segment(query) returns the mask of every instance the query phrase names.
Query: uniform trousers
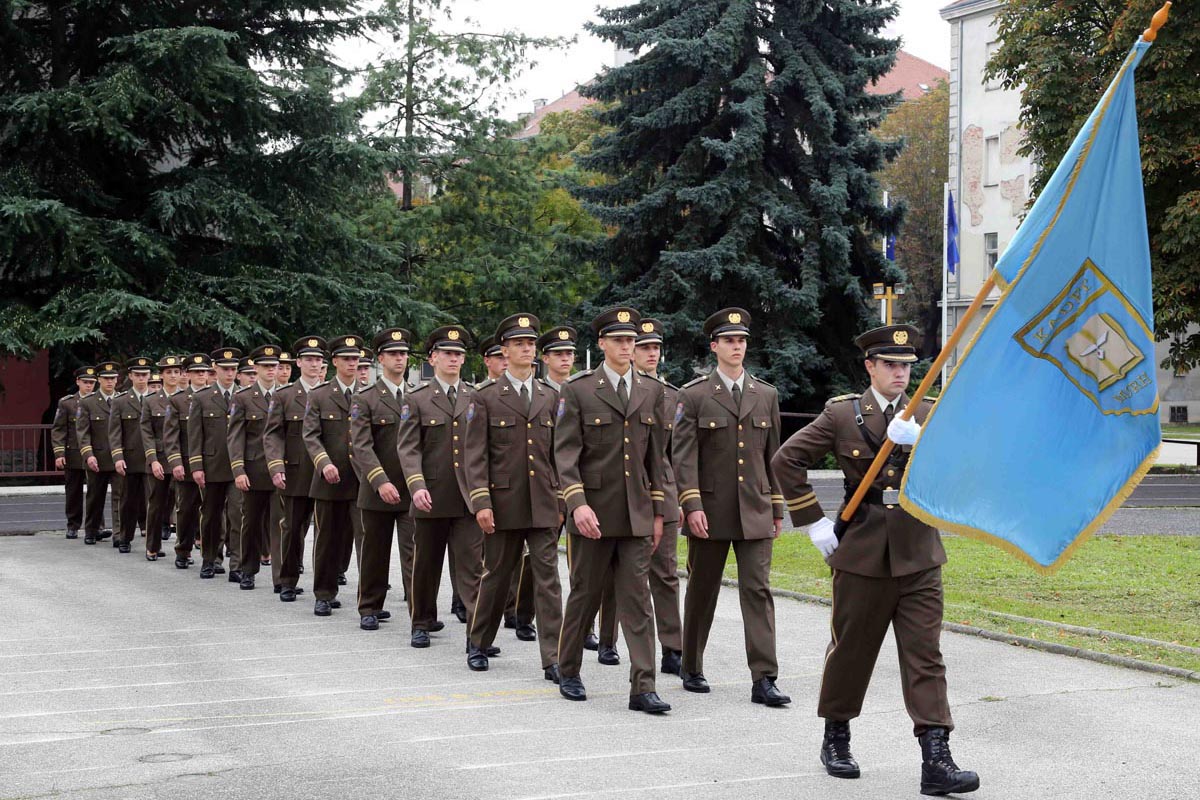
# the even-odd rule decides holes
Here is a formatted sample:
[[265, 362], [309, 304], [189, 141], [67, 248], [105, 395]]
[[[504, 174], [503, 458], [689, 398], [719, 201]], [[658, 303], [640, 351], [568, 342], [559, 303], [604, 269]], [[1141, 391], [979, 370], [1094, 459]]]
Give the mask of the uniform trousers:
[[617, 537], [592, 539], [569, 533], [567, 542], [570, 577], [570, 592], [565, 608], [559, 642], [559, 661], [562, 678], [579, 676], [588, 620], [592, 619], [599, 608], [608, 573], [613, 572], [616, 597], [616, 616], [620, 623], [629, 653], [631, 694], [639, 694], [655, 691], [655, 640], [648, 577], [653, 542], [651, 537]]
[[456, 567], [453, 580], [465, 607], [468, 621], [474, 612], [483, 562], [483, 534], [473, 516], [439, 518], [416, 518], [415, 523], [415, 537], [413, 563], [413, 574], [410, 593], [413, 630], [429, 630], [437, 616], [437, 601], [445, 553], [448, 547], [454, 554]]
[[501, 623], [508, 594], [514, 576], [520, 577], [523, 550], [528, 545], [528, 555], [524, 559], [532, 571], [532, 585], [522, 586], [522, 590], [533, 599], [537, 624], [540, 630], [539, 646], [543, 669], [558, 661], [558, 636], [562, 623], [562, 600], [558, 568], [557, 529], [539, 528], [515, 530], [498, 530], [484, 537], [483, 571], [470, 630], [470, 641], [484, 650], [493, 644]]
[[401, 551], [401, 567], [403, 587], [407, 593], [411, 579], [411, 564], [414, 521], [408, 510], [384, 511], [359, 509], [361, 537], [358, 588], [358, 607], [360, 616], [372, 616], [384, 609], [390, 580], [391, 548], [393, 536], [399, 540]]
[[[515, 617], [518, 626], [532, 624], [536, 615], [533, 571], [532, 562], [527, 553], [523, 553], [520, 561], [519, 568], [514, 569], [510, 583], [506, 604], [503, 612], [506, 617]], [[555, 530], [555, 538], [557, 541], [557, 530]]]
[[316, 499], [314, 503], [315, 532], [313, 589], [316, 600], [333, 600], [338, 592], [338, 577], [342, 574], [344, 553], [353, 543], [354, 528], [353, 517], [357, 516], [354, 500], [328, 500]]
[[[242, 506], [239, 556], [242, 574], [246, 576], [253, 576], [258, 574], [261, 564], [261, 557], [270, 553], [270, 538], [278, 536], [277, 529], [273, 534], [270, 529], [271, 506], [275, 498], [275, 490], [252, 490], [244, 492], [234, 489], [242, 494]], [[261, 544], [265, 536], [268, 541], [268, 548], [264, 551]]]
[[97, 534], [104, 528], [104, 509], [110, 486], [114, 488], [113, 510], [116, 510], [115, 484], [119, 481], [120, 476], [113, 472], [94, 472], [88, 469], [86, 477], [86, 485], [87, 489], [85, 505], [84, 526], [85, 532]]
[[[202, 543], [202, 563], [218, 564], [223, 560], [222, 551], [223, 532], [226, 522], [226, 509], [228, 497], [237, 493], [231, 481], [214, 482], [206, 480], [202, 495], [200, 531]], [[236, 569], [236, 555], [231, 549], [229, 570]]]
[[147, 514], [146, 543], [146, 552], [157, 553], [162, 547], [162, 530], [168, 523], [171, 507], [171, 487], [173, 480], [170, 472], [166, 471], [162, 480], [155, 478], [153, 474], [148, 474], [145, 480], [148, 510]]
[[295, 496], [281, 495], [283, 508], [282, 523], [282, 533], [280, 546], [281, 560], [278, 582], [284, 588], [296, 588], [303, 559], [307, 532], [314, 514], [314, 500], [306, 496]]
[[177, 533], [175, 545], [175, 555], [177, 559], [186, 559], [190, 557], [197, 537], [199, 535], [202, 503], [201, 490], [193, 481], [174, 481], [177, 515]]
[[65, 468], [65, 511], [68, 530], [77, 531], [81, 528], [84, 516], [84, 490], [87, 480], [87, 469]]
[[[660, 544], [651, 557], [649, 581], [659, 644], [664, 651], [669, 650], [681, 652], [683, 648], [677, 556], [678, 534], [678, 522], [666, 522]], [[617, 619], [613, 578], [611, 574], [605, 586], [599, 613], [599, 641], [601, 645], [615, 646], [617, 631]]]
[[831, 720], [847, 721], [859, 715], [880, 647], [889, 626], [893, 629], [897, 647], [902, 690], [907, 711], [914, 724], [914, 735], [919, 736], [932, 727], [954, 728], [946, 689], [945, 666], [940, 649], [940, 636], [943, 617], [943, 590], [940, 566], [907, 575], [895, 577], [869, 577], [838, 570], [833, 573], [831, 624], [831, 641], [827, 648], [823, 677], [819, 695], [818, 716]]

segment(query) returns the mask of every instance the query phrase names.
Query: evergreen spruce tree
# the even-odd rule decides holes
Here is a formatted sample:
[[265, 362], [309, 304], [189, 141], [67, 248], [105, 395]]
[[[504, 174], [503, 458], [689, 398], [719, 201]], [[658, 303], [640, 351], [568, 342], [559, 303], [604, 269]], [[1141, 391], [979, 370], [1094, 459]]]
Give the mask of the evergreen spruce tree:
[[882, 144], [871, 132], [897, 97], [868, 94], [867, 87], [892, 67], [898, 43], [880, 34], [897, 9], [886, 0], [647, 0], [602, 11], [594, 33], [639, 57], [601, 75], [584, 89], [588, 95], [614, 105], [601, 117], [614, 131], [600, 137], [581, 165], [610, 176], [610, 183], [575, 189], [593, 213], [617, 230], [605, 245], [601, 275], [606, 284], [597, 304], [625, 302], [663, 317], [668, 327], [667, 357], [673, 379], [685, 380], [709, 352], [699, 330], [706, 315], [727, 305], [745, 306], [754, 317], [751, 357], [759, 374], [800, 407], [812, 407], [831, 392], [861, 384], [861, 365], [850, 340], [874, 320], [863, 289], [890, 269], [879, 250], [880, 235], [896, 227], [902, 208], [885, 209], [873, 174], [898, 152], [900, 143]]
[[354, 102], [337, 99], [342, 74], [327, 54], [333, 41], [361, 33], [369, 23], [349, 0], [230, 0], [202, 3], [92, 1], [87, 3], [25, 1], [0, 4], [0, 350], [22, 354], [50, 346], [61, 373], [82, 359], [187, 346], [250, 345], [307, 331], [368, 330], [412, 309], [395, 254], [361, 236], [341, 213], [347, 197], [362, 191], [381, 191], [389, 162], [381, 152], [357, 140], [359, 112]]

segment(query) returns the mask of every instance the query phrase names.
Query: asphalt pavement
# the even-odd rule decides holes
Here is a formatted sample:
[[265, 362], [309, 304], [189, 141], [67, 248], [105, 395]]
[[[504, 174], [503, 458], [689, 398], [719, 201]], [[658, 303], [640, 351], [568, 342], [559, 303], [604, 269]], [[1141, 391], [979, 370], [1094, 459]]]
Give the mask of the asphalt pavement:
[[[1200, 514], [1194, 509], [1200, 506], [1200, 475], [1148, 475], [1135, 490], [1123, 507], [1115, 513], [1104, 528], [1103, 533], [1200, 535]], [[0, 489], [0, 533], [21, 533], [57, 530], [64, 528], [62, 487], [56, 487], [54, 491], [46, 494], [6, 494]], [[831, 513], [839, 507], [845, 492], [840, 473], [826, 472], [812, 481], [822, 507]]]
[[[389, 606], [398, 618], [375, 632], [361, 632], [353, 609], [356, 575], [342, 594], [348, 605], [327, 619], [313, 617], [311, 594], [285, 605], [266, 587], [247, 593], [224, 580], [200, 581], [197, 570], [177, 571], [169, 559], [149, 564], [140, 556], [46, 534], [0, 537], [0, 797], [141, 798], [516, 798], [521, 800], [601, 797], [703, 800], [710, 798], [897, 798], [918, 796], [919, 751], [900, 695], [895, 647], [888, 637], [861, 717], [853, 725], [853, 749], [864, 771], [857, 782], [826, 777], [817, 759], [822, 728], [814, 709], [828, 628], [828, 608], [784, 599], [776, 600], [781, 687], [795, 698], [791, 707], [773, 710], [750, 704], [737, 594], [724, 589], [705, 659], [712, 695], [688, 695], [674, 676], [659, 676], [659, 692], [675, 709], [659, 719], [626, 710], [627, 666], [603, 667], [586, 653], [583, 676], [590, 700], [568, 703], [541, 675], [537, 648], [502, 629], [490, 672], [473, 674], [465, 666], [463, 627], [446, 612], [447, 627], [426, 651], [410, 649], [403, 607], [395, 597]], [[976, 798], [1198, 797], [1200, 685], [949, 633], [942, 638], [957, 729], [951, 742], [960, 765], [979, 771], [983, 785]]]

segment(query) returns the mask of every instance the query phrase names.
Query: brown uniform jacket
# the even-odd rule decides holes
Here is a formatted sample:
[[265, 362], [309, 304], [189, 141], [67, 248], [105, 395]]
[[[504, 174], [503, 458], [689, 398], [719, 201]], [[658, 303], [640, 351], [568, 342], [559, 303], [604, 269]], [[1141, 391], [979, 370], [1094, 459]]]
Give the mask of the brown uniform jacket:
[[[360, 509], [376, 511], [403, 512], [409, 509], [411, 500], [405, 481], [398, 449], [400, 418], [407, 395], [403, 387], [400, 398], [395, 397], [384, 381], [380, 380], [356, 395], [351, 411], [351, 440], [353, 463], [358, 472], [359, 488], [357, 504]], [[382, 500], [378, 493], [379, 488], [390, 481], [400, 494], [400, 504], [392, 505]]]
[[467, 481], [464, 448], [467, 413], [475, 400], [473, 388], [463, 380], [459, 382], [455, 407], [451, 408], [449, 400], [436, 381], [419, 384], [410, 390], [402, 407], [398, 444], [398, 449], [407, 487], [411, 494], [425, 488], [431, 493], [432, 509], [428, 513], [414, 508], [413, 515], [418, 518], [453, 518], [470, 514], [470, 494]]
[[528, 410], [506, 375], [480, 384], [467, 414], [466, 469], [472, 512], [492, 508], [497, 530], [512, 530], [559, 527], [560, 489], [553, 451], [555, 414], [559, 393], [542, 381], [535, 379], [531, 381], [531, 400]]
[[270, 399], [265, 396], [256, 383], [235, 393], [229, 418], [227, 440], [231, 466], [235, 478], [242, 475], [249, 476], [251, 491], [273, 491], [275, 487], [268, 472], [263, 440], [267, 421]]
[[783, 499], [771, 468], [771, 458], [779, 448], [780, 420], [777, 393], [773, 387], [745, 373], [739, 410], [715, 368], [709, 376], [691, 381], [680, 390], [675, 412], [673, 439], [674, 462], [684, 514], [703, 509], [708, 519], [709, 538], [722, 540], [763, 539], [774, 537], [774, 519], [783, 519]]
[[312, 485], [314, 472], [312, 459], [307, 454], [303, 437], [303, 428], [309, 394], [298, 380], [274, 392], [268, 408], [268, 416], [263, 437], [264, 451], [270, 476], [283, 473], [285, 477], [284, 497], [308, 497]]
[[[872, 487], [871, 493], [855, 515], [838, 548], [827, 561], [835, 569], [870, 577], [904, 576], [946, 563], [946, 556], [937, 530], [911, 516], [898, 505], [885, 505], [880, 498], [884, 489], [899, 489], [910, 446], [896, 446], [900, 463], [886, 463]], [[794, 525], [809, 525], [825, 515], [808, 480], [807, 471], [828, 453], [833, 453], [845, 475], [848, 493], [853, 492], [871, 464], [875, 451], [861, 433], [855, 419], [854, 401], [858, 395], [830, 399], [821, 415], [786, 441], [772, 460]], [[873, 393], [868, 391], [859, 401], [864, 425], [881, 445], [887, 435], [884, 416]], [[932, 407], [932, 401], [926, 399], [912, 417], [921, 424]], [[902, 397], [897, 409], [906, 407], [909, 398]]]
[[166, 457], [166, 469], [171, 470], [180, 465], [184, 466], [185, 481], [193, 482], [189, 460], [187, 425], [193, 393], [190, 386], [168, 398], [168, 414], [164, 417], [163, 430], [163, 443], [164, 451], [155, 455], [160, 459]]
[[[110, 404], [106, 403], [101, 392], [97, 391], [80, 400], [77, 408], [75, 421], [81, 456], [86, 464], [86, 458], [97, 457], [99, 472], [114, 472], [115, 467], [112, 453], [110, 449], [109, 434]], [[116, 405], [115, 397], [111, 402]]]
[[80, 452], [78, 437], [75, 424], [80, 398], [79, 393], [63, 396], [58, 403], [52, 426], [51, 437], [52, 446], [55, 458], [66, 458], [65, 465], [67, 469], [85, 469], [85, 464]]
[[109, 424], [109, 438], [114, 461], [125, 459], [127, 473], [147, 473], [147, 459], [141, 432], [142, 407], [145, 399], [139, 400], [132, 390], [120, 394], [114, 399]]
[[188, 471], [204, 470], [206, 482], [230, 483], [234, 478], [227, 447], [228, 420], [228, 407], [219, 385], [215, 384], [193, 394], [187, 422], [187, 437], [190, 453]]
[[[665, 516], [665, 402], [660, 382], [632, 371], [628, 408], [624, 410], [603, 369], [580, 372], [563, 385], [556, 416], [555, 457], [567, 511], [572, 512], [581, 505], [589, 505], [597, 516], [602, 537], [652, 536], [654, 516]], [[579, 533], [570, 514], [566, 520], [569, 533]]]
[[148, 473], [154, 463], [162, 463], [164, 470], [169, 471], [166, 464], [167, 452], [165, 439], [166, 421], [171, 409], [170, 397], [165, 394], [163, 390], [158, 390], [143, 399], [141, 416], [139, 421]]
[[679, 389], [661, 378], [657, 378], [663, 386], [664, 404], [666, 412], [663, 424], [665, 431], [665, 440], [664, 444], [666, 459], [664, 466], [664, 523], [680, 523], [680, 515], [679, 490], [676, 473], [673, 462], [673, 436], [674, 420], [672, 415], [677, 406]]
[[[302, 435], [305, 447], [314, 469], [308, 493], [313, 499], [332, 501], [354, 501], [358, 494], [358, 479], [351, 464], [350, 443], [351, 401], [346, 399], [337, 381], [333, 380], [316, 387], [308, 395], [308, 403], [303, 422]], [[339, 470], [339, 483], [330, 485], [323, 477], [322, 471], [330, 462]]]

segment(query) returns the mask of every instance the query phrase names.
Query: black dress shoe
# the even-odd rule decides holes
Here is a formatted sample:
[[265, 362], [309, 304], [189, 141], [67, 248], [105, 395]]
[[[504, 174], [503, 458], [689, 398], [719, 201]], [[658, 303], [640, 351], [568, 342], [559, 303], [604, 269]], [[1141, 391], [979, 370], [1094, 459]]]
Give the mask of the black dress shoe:
[[251, 575], [245, 575], [240, 582], [240, 590], [253, 590], [255, 587], [255, 578]]
[[164, 525], [161, 529], [160, 534], [161, 540], [165, 542], [170, 540], [171, 536], [171, 531], [168, 525]]
[[413, 630], [411, 634], [410, 645], [415, 648], [428, 648], [430, 645], [430, 639], [427, 631], [421, 630]]
[[440, 620], [436, 620], [430, 624], [429, 632], [439, 632], [445, 628], [445, 623]]
[[558, 664], [552, 664], [544, 669], [544, 679], [552, 682], [559, 685], [561, 681], [561, 676], [559, 666]]
[[456, 606], [452, 606], [452, 612], [459, 622], [465, 624], [467, 621], [467, 614], [464, 606], [460, 601]]
[[158, 554], [147, 553], [145, 556], [146, 560], [150, 562], [156, 561], [158, 557]]
[[188, 559], [184, 558], [185, 559], [175, 558], [175, 567], [178, 569], [188, 569]]
[[470, 670], [478, 672], [487, 671], [489, 667], [488, 657], [482, 649], [468, 642], [467, 649], [467, 664]]
[[188, 565], [190, 566], [194, 564], [195, 563], [193, 558], [190, 557], [186, 559]]
[[[225, 568], [220, 564], [214, 564], [215, 574], [225, 574], [226, 572]], [[240, 578], [239, 581], [240, 583]]]
[[280, 593], [280, 598], [281, 602], [294, 602], [296, 599], [296, 591], [291, 588], [283, 588]]
[[305, 570], [302, 564], [298, 566], [298, 574], [304, 574]]
[[848, 722], [830, 720], [826, 719], [824, 736], [820, 755], [820, 759], [828, 774], [838, 778], [855, 779], [860, 777], [860, 769], [850, 750], [850, 730]]
[[710, 686], [705, 677], [701, 672], [694, 673], [682, 672], [682, 688], [690, 692], [699, 693], [709, 693], [711, 690]]
[[241, 583], [243, 579], [243, 574], [241, 570], [230, 570], [228, 574], [228, 581], [232, 583]]
[[585, 638], [583, 646], [585, 650], [596, 651], [599, 647], [599, 641], [597, 636], [593, 633], [589, 633]]
[[636, 711], [642, 711], [649, 714], [660, 714], [671, 710], [671, 706], [660, 698], [655, 692], [649, 692], [630, 696], [629, 700], [628, 709]]
[[104, 529], [98, 534], [98, 539], [103, 540], [109, 539], [113, 537], [113, 529]]
[[669, 649], [665, 649], [661, 661], [661, 673], [668, 674], [681, 675], [682, 665], [681, 652]]
[[332, 609], [340, 609], [342, 606], [341, 600], [335, 598], [331, 600], [330, 599], [329, 604]]
[[559, 687], [560, 694], [565, 698], [574, 701], [583, 701], [587, 699], [585, 688], [579, 676], [565, 677], [560, 676]]
[[959, 769], [952, 757], [948, 743], [949, 733], [945, 728], [933, 728], [923, 733], [919, 738], [922, 751], [921, 794], [937, 796], [971, 792], [979, 789], [980, 783], [977, 773]]
[[379, 629], [379, 622], [376, 616], [372, 615], [362, 616], [360, 620], [360, 627], [362, 630], [373, 631]]
[[619, 665], [621, 662], [619, 654], [615, 647], [616, 646], [600, 644], [598, 651], [598, 662], [603, 665]]
[[380, 621], [389, 620], [392, 616], [390, 611], [385, 610], [381, 610], [375, 615]]
[[[501, 654], [501, 649], [497, 646], [492, 645], [487, 647], [486, 649], [481, 649], [482, 652], [489, 657], [494, 657]], [[470, 651], [473, 646], [468, 639], [465, 652], [470, 653]]]
[[120, 547], [120, 541], [118, 538], [114, 537], [112, 539], [112, 546], [115, 550], [116, 549]]
[[166, 555], [165, 551], [159, 550], [156, 554], [157, 556], [161, 558], [166, 556]]
[[200, 578], [205, 579], [212, 579], [215, 574], [215, 570], [214, 565], [210, 562], [203, 562], [200, 573]]
[[503, 627], [507, 629], [514, 629], [518, 627], [517, 620], [515, 614], [510, 614], [506, 613], [503, 617]]
[[319, 599], [315, 601], [314, 610], [314, 614], [317, 616], [321, 616], [326, 617], [331, 616], [332, 612], [329, 601]]
[[522, 641], [535, 641], [537, 638], [537, 633], [534, 625], [526, 623], [517, 626], [515, 633], [516, 637]]
[[282, 591], [282, 585], [280, 584], [274, 584], [273, 587], [273, 592], [276, 594], [280, 594]]
[[121, 554], [127, 554], [131, 553], [131, 545], [125, 542], [121, 542], [118, 546], [118, 552]]
[[765, 705], [769, 707], [779, 707], [791, 703], [791, 698], [778, 690], [775, 684], [775, 678], [766, 676], [753, 683], [751, 698], [753, 703]]
[[97, 541], [97, 537], [92, 533], [85, 533], [84, 541], [85, 545], [95, 545]]
[[68, 529], [66, 532], [66, 539], [78, 539], [78, 531], [75, 529]]
[[338, 575], [337, 585], [342, 586], [347, 585], [347, 580], [345, 574]]

